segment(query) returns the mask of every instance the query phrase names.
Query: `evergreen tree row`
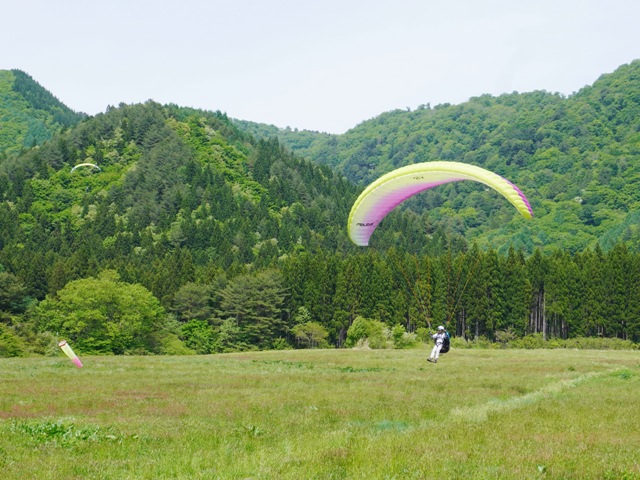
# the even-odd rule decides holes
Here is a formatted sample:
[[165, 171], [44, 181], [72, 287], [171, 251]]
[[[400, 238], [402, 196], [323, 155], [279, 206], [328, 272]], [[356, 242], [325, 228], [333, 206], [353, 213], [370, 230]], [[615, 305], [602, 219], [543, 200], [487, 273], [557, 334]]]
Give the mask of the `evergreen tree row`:
[[454, 335], [473, 340], [480, 337], [496, 340], [500, 332], [510, 332], [517, 337], [539, 333], [545, 338], [611, 337], [640, 342], [640, 255], [629, 252], [621, 243], [605, 255], [599, 248], [574, 255], [559, 251], [546, 255], [538, 250], [526, 259], [523, 253], [511, 249], [506, 256], [499, 256], [495, 250], [481, 251], [475, 246], [465, 253], [425, 256], [403, 253], [393, 249], [384, 254], [374, 251], [342, 258], [302, 255], [289, 259], [283, 267], [284, 278], [290, 294], [288, 306], [293, 312], [302, 307], [309, 311], [313, 320], [326, 327], [333, 342], [341, 346], [349, 327], [358, 316], [382, 321], [390, 327], [400, 324], [409, 332], [444, 324]]
[[[640, 256], [619, 245], [607, 254], [596, 248], [574, 256], [559, 251], [547, 256], [538, 251], [528, 258], [512, 249], [505, 258], [494, 251], [480, 251], [475, 245], [466, 252], [429, 256], [411, 254], [392, 249], [384, 253], [371, 249], [358, 254], [299, 253], [280, 260], [270, 267], [232, 275], [221, 270], [209, 272], [209, 277], [193, 281], [193, 271], [177, 252], [171, 267], [177, 281], [171, 286], [163, 282], [147, 288], [126, 276], [128, 271], [105, 270], [91, 278], [74, 280], [40, 302], [30, 300], [26, 288], [13, 273], [0, 272], [0, 309], [4, 335], [10, 330], [30, 346], [24, 349], [42, 353], [60, 336], [69, 339], [87, 353], [211, 353], [237, 350], [349, 345], [349, 331], [358, 318], [384, 325], [391, 331], [420, 333], [431, 331], [441, 323], [455, 336], [470, 340], [504, 341], [538, 333], [544, 339], [569, 339], [579, 337], [615, 338], [640, 343]], [[162, 287], [175, 292], [165, 306], [152, 291]]]

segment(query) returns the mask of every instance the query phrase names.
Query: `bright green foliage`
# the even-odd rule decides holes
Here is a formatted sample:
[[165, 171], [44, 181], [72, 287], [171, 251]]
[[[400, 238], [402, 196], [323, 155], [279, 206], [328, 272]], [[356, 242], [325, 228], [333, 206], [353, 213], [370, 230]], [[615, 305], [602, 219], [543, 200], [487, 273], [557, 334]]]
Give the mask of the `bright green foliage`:
[[396, 348], [406, 348], [414, 346], [417, 338], [413, 333], [409, 334], [402, 325], [397, 324], [391, 327], [378, 320], [371, 320], [358, 315], [347, 331], [345, 346], [350, 347], [365, 345], [373, 349]]
[[391, 337], [391, 331], [385, 324], [378, 320], [373, 320], [358, 316], [354, 321], [347, 332], [346, 341], [345, 346], [350, 347], [365, 343], [371, 348], [375, 349], [388, 348]]
[[367, 337], [367, 320], [360, 316], [355, 318], [353, 322], [349, 328], [347, 332], [346, 342], [346, 346], [349, 347], [355, 346], [357, 342]]
[[329, 336], [329, 331], [320, 323], [312, 321], [312, 316], [310, 312], [306, 307], [303, 306], [298, 308], [293, 320], [295, 325], [291, 329], [291, 333], [295, 339], [296, 345], [305, 348], [326, 348], [330, 346], [327, 340]]
[[381, 349], [388, 348], [393, 345], [390, 328], [385, 324], [378, 320], [369, 320], [367, 326], [367, 336], [366, 340], [369, 347], [373, 349]]
[[50, 331], [69, 341], [73, 346], [77, 353], [151, 353], [157, 350], [157, 335], [161, 330], [165, 316], [165, 312], [157, 300], [149, 291], [140, 285], [130, 284], [120, 281], [115, 271], [104, 271], [98, 276], [71, 282], [58, 292], [55, 297], [48, 297], [40, 303], [34, 314], [40, 329]]
[[223, 353], [237, 351], [248, 350], [256, 347], [246, 343], [243, 338], [242, 332], [235, 319], [230, 318], [223, 321], [219, 327], [216, 347], [217, 351]]
[[406, 331], [402, 325], [397, 324], [393, 327], [391, 331], [391, 335], [393, 343], [396, 348], [403, 348], [406, 346], [407, 340], [405, 337]]
[[220, 350], [216, 333], [211, 326], [206, 320], [199, 320], [193, 319], [181, 326], [181, 332], [184, 343], [187, 347], [200, 354], [207, 354], [214, 353]]
[[303, 306], [298, 308], [296, 313], [293, 318], [295, 324], [301, 324], [306, 323], [311, 321], [311, 315], [309, 311], [306, 307]]
[[0, 358], [5, 357], [15, 357], [26, 356], [27, 350], [23, 340], [14, 332], [12, 328], [1, 323], [0, 324]]
[[294, 336], [298, 345], [310, 348], [325, 348], [329, 347], [327, 340], [329, 333], [323, 326], [316, 322], [306, 322], [295, 325], [292, 329], [291, 332]]

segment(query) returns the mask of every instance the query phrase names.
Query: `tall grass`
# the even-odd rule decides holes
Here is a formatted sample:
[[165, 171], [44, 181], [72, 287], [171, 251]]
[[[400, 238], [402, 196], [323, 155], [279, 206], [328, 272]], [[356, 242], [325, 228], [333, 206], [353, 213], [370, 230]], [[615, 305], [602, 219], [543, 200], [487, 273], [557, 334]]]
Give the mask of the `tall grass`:
[[435, 365], [426, 363], [426, 350], [306, 350], [181, 357], [83, 357], [83, 369], [77, 369], [65, 358], [0, 359], [0, 467], [3, 479], [214, 479], [444, 478], [640, 478], [640, 355], [632, 351], [527, 350], [468, 350], [452, 350]]

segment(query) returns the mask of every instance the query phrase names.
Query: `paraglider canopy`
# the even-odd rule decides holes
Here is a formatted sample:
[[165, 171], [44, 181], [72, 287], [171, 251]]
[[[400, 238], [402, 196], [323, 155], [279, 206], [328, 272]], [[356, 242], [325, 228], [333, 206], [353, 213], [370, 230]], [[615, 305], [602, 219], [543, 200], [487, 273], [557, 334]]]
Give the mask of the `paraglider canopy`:
[[97, 166], [97, 165], [90, 163], [82, 163], [75, 166], [71, 169], [71, 173], [73, 172], [77, 169], [81, 167], [91, 167], [98, 170], [99, 171], [101, 171], [100, 167]]
[[388, 213], [405, 200], [418, 193], [442, 184], [465, 180], [470, 180], [482, 183], [492, 188], [509, 200], [524, 217], [530, 219], [534, 215], [527, 199], [520, 189], [504, 178], [494, 173], [479, 167], [458, 162], [435, 161], [406, 166], [397, 169], [384, 175], [369, 185], [356, 200], [350, 212], [348, 223], [348, 232], [351, 239], [356, 245], [367, 246], [371, 235], [381, 221]]

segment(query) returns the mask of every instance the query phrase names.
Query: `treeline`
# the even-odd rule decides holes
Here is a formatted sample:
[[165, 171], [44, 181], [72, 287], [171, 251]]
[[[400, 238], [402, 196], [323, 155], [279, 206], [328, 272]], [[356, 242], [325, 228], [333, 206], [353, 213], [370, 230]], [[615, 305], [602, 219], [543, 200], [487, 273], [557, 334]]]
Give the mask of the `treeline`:
[[[39, 303], [28, 299], [25, 286], [11, 273], [0, 273], [2, 323], [6, 355], [8, 339], [25, 345], [15, 351], [45, 353], [59, 336], [74, 342], [84, 353], [210, 353], [255, 349], [353, 345], [351, 327], [358, 322], [371, 322], [398, 338], [410, 332], [425, 340], [434, 327], [443, 323], [454, 336], [468, 341], [518, 345], [517, 339], [524, 339], [523, 347], [533, 349], [535, 342], [593, 337], [640, 342], [640, 256], [619, 245], [607, 254], [597, 248], [573, 256], [561, 251], [546, 256], [538, 251], [528, 258], [512, 249], [505, 258], [492, 251], [482, 251], [474, 246], [466, 252], [429, 256], [409, 254], [391, 249], [385, 254], [373, 249], [354, 255], [300, 253], [281, 259], [271, 267], [233, 275], [225, 271], [212, 272], [210, 278], [183, 282], [165, 307], [145, 286], [125, 281], [119, 273], [109, 269], [89, 278], [73, 281]], [[177, 267], [174, 273], [179, 276], [184, 273]]]
[[528, 257], [511, 249], [504, 258], [492, 250], [484, 252], [474, 247], [464, 253], [433, 256], [420, 256], [391, 250], [384, 254], [373, 251], [344, 258], [321, 259], [313, 256], [300, 256], [291, 259], [283, 268], [290, 295], [290, 311], [305, 307], [317, 321], [327, 328], [334, 343], [340, 346], [350, 325], [357, 316], [379, 320], [390, 326], [400, 324], [409, 332], [443, 323], [454, 335], [468, 339], [483, 337], [495, 341], [502, 332], [510, 332], [518, 337], [539, 332], [545, 338], [612, 337], [640, 342], [640, 256], [629, 252], [622, 244], [605, 254], [598, 248], [574, 255], [559, 251], [547, 256], [539, 251]]

